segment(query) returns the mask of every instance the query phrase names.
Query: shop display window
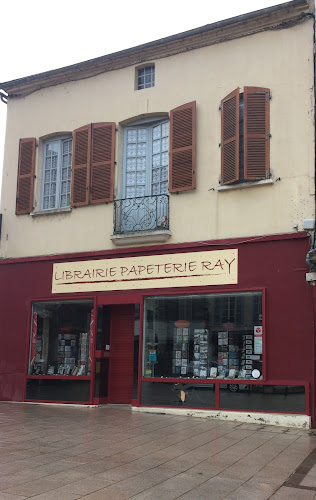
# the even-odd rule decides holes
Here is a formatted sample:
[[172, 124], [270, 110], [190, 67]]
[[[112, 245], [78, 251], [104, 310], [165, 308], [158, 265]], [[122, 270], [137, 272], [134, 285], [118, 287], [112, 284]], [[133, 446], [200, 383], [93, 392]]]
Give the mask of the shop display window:
[[71, 376], [85, 376], [90, 375], [89, 345], [89, 341], [91, 334], [92, 323], [91, 319], [93, 308], [93, 301], [89, 300], [82, 301], [70, 301], [38, 302], [32, 303], [31, 326], [28, 371], [28, 375]]
[[145, 299], [144, 320], [143, 364], [143, 377], [152, 378], [186, 378], [233, 379], [262, 379], [262, 356], [263, 340], [262, 323], [262, 292], [247, 292], [231, 294], [207, 294], [201, 295], [149, 297]]

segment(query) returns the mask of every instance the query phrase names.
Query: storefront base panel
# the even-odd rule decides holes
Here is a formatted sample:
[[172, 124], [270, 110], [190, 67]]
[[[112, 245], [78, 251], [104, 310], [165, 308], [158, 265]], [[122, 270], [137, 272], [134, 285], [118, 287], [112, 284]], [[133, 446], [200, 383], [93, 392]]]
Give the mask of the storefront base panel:
[[231, 411], [227, 412], [223, 411], [185, 409], [165, 407], [132, 407], [133, 411], [161, 414], [170, 414], [174, 415], [195, 417], [244, 423], [267, 425], [272, 425], [284, 427], [299, 428], [311, 428], [311, 417], [306, 415], [286, 414], [273, 413], [237, 412]]

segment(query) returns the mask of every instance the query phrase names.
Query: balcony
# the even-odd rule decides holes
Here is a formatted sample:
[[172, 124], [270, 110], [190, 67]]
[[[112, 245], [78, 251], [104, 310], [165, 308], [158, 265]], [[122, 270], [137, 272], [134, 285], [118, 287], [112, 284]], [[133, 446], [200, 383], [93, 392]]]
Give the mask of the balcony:
[[169, 196], [165, 194], [149, 196], [114, 200], [114, 230], [111, 238], [114, 244], [118, 245], [122, 245], [138, 243], [158, 243], [166, 241], [170, 237], [169, 224]]

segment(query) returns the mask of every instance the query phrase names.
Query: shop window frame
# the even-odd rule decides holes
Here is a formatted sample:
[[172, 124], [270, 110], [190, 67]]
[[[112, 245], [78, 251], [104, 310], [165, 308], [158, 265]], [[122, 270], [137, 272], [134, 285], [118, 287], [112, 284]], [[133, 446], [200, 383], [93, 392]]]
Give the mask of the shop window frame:
[[[32, 321], [32, 307], [33, 303], [50, 302], [63, 302], [74, 301], [79, 302], [87, 300], [92, 301], [92, 311], [94, 311], [94, 318], [96, 318], [97, 307], [96, 304], [96, 295], [83, 295], [79, 297], [71, 294], [67, 295], [56, 295], [56, 297], [32, 297], [27, 303], [27, 321], [25, 341], [24, 379], [24, 401], [27, 402], [52, 403], [69, 404], [80, 404], [85, 405], [90, 404], [93, 400], [94, 387], [95, 369], [95, 356], [96, 334], [96, 323], [94, 320], [93, 329], [93, 343], [90, 344], [90, 337], [89, 340], [89, 355], [91, 359], [91, 366], [90, 375], [73, 375], [32, 375], [28, 374], [30, 349], [31, 343]], [[84, 402], [80, 401], [46, 400], [33, 400], [26, 399], [26, 395], [27, 381], [31, 379], [44, 380], [74, 380], [79, 381], [90, 380], [90, 396], [89, 401]]]
[[[143, 305], [142, 303], [143, 315], [145, 310], [144, 303], [145, 299], [148, 298], [174, 296], [182, 296], [215, 295], [237, 295], [249, 292], [259, 292], [262, 296], [262, 378], [259, 380], [251, 379], [258, 383], [266, 382], [266, 346], [265, 323], [266, 293], [266, 287], [246, 288], [241, 288], [237, 290], [222, 288], [217, 290], [211, 289], [208, 287], [194, 287], [189, 289], [179, 289], [170, 291], [161, 289], [157, 290], [156, 293], [143, 293]], [[230, 379], [226, 378], [222, 379], [210, 378], [205, 379], [201, 378], [196, 379], [187, 377], [167, 377], [163, 378], [159, 377], [153, 377], [151, 378], [142, 376], [142, 365], [140, 371], [142, 381], [178, 381], [190, 383], [191, 382], [198, 383], [202, 381], [206, 381], [206, 383], [222, 383], [228, 381], [228, 383], [234, 383], [238, 381], [244, 384], [250, 379]], [[143, 344], [144, 337], [143, 324], [142, 322], [141, 343]], [[141, 352], [141, 358], [143, 355], [143, 349]]]
[[[267, 291], [266, 287], [258, 287], [229, 289], [225, 287], [214, 290], [214, 287], [194, 287], [194, 291], [192, 288], [181, 288], [170, 290], [159, 289], [154, 292], [150, 291], [142, 293], [142, 303], [140, 313], [140, 330], [139, 363], [138, 394], [138, 401], [137, 406], [144, 407], [149, 406], [141, 404], [141, 383], [153, 383], [157, 382], [166, 383], [210, 384], [215, 384], [215, 407], [208, 410], [217, 412], [236, 411], [228, 408], [224, 409], [220, 409], [220, 385], [229, 383], [240, 384], [263, 385], [304, 386], [305, 390], [305, 413], [296, 413], [299, 415], [311, 415], [309, 387], [309, 382], [305, 380], [283, 380], [269, 379], [267, 372], [266, 347], [266, 297]], [[205, 294], [237, 294], [247, 292], [262, 292], [262, 325], [263, 333], [262, 346], [263, 350], [262, 359], [262, 379], [258, 380], [252, 379], [248, 380], [242, 379], [207, 379], [177, 378], [148, 378], [142, 376], [142, 360], [144, 333], [143, 325], [144, 309], [144, 300], [149, 297], [162, 296], [182, 296]], [[238, 411], [242, 413], [253, 413], [253, 410], [243, 409]], [[151, 405], [149, 407], [166, 408], [166, 405]], [[192, 409], [209, 411], [204, 408], [192, 407]], [[269, 411], [269, 413], [281, 414], [279, 411]], [[168, 408], [182, 408], [180, 407], [168, 406]], [[259, 410], [255, 413], [265, 413]], [[289, 412], [282, 412], [283, 415]], [[291, 414], [297, 414], [292, 411]], [[185, 408], [186, 412], [189, 409]]]

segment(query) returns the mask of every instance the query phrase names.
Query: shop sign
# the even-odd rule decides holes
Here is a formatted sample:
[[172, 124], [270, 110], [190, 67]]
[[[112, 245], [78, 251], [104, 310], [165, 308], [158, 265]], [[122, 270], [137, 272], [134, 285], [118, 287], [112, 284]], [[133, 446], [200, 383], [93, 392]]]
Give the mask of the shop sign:
[[255, 326], [254, 329], [254, 354], [259, 355], [257, 354], [262, 354], [262, 326]]
[[177, 320], [174, 324], [175, 327], [180, 328], [188, 328], [190, 326], [190, 322], [185, 320]]
[[228, 250], [212, 251], [158, 255], [113, 259], [106, 259], [87, 261], [57, 263], [53, 265], [52, 293], [63, 293], [138, 289], [202, 286], [209, 285], [238, 284], [238, 249], [232, 249]]

